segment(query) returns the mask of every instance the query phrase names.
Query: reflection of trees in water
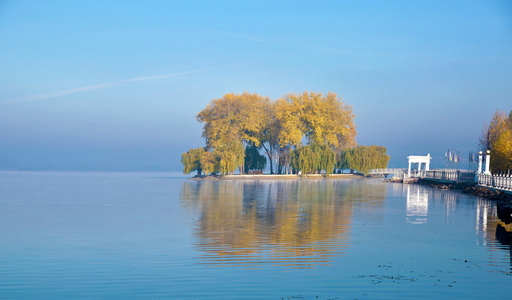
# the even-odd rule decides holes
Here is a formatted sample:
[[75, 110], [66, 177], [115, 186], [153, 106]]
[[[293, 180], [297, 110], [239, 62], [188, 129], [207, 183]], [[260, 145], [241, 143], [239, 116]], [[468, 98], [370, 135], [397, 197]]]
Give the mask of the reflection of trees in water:
[[[199, 239], [197, 247], [207, 253], [204, 257], [211, 262], [221, 264], [243, 263], [248, 264], [269, 262], [290, 265], [306, 265], [316, 262], [326, 262], [328, 257], [339, 253], [340, 249], [346, 246], [352, 218], [352, 202], [361, 198], [365, 188], [356, 181], [324, 180], [296, 180], [290, 181], [186, 181], [183, 185], [181, 195], [182, 204], [192, 212], [196, 212], [200, 217], [197, 223], [196, 234]], [[377, 196], [373, 191], [369, 197], [384, 199], [384, 195]]]

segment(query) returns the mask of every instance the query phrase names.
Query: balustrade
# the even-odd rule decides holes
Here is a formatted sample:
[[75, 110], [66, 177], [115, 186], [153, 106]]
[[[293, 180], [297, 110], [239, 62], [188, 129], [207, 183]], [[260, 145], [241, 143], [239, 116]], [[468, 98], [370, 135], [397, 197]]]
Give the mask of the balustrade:
[[480, 185], [508, 191], [512, 191], [512, 176], [505, 174], [489, 175], [479, 174], [478, 177], [478, 184]]
[[[423, 171], [414, 171], [410, 173], [414, 177], [460, 182], [474, 182], [476, 172], [468, 170], [442, 169]], [[478, 185], [485, 186], [507, 191], [512, 191], [512, 175], [510, 174], [486, 175], [482, 173], [477, 177]], [[385, 173], [406, 174], [406, 169], [374, 169], [369, 172], [372, 173]]]
[[426, 171], [423, 178], [443, 180], [459, 182], [474, 182], [475, 171], [458, 170], [454, 170], [446, 169], [444, 170], [432, 170]]

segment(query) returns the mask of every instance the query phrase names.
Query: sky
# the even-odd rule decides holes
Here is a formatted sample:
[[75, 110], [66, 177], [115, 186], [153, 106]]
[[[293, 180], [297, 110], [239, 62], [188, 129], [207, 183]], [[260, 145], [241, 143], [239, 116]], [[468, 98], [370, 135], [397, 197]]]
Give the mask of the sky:
[[358, 144], [386, 146], [391, 159], [389, 167], [407, 167], [407, 156], [432, 154], [432, 167], [445, 167], [446, 149], [459, 150], [463, 159], [471, 151], [477, 150], [477, 141], [485, 124], [497, 109], [512, 111], [512, 1], [296, 1], [51, 1], [0, 0], [0, 170], [27, 170], [181, 171], [180, 155], [189, 149], [205, 145], [201, 135], [202, 125], [194, 118], [210, 101], [230, 92], [241, 93], [246, 91], [277, 99], [288, 93], [308, 91], [336, 93], [354, 109]]

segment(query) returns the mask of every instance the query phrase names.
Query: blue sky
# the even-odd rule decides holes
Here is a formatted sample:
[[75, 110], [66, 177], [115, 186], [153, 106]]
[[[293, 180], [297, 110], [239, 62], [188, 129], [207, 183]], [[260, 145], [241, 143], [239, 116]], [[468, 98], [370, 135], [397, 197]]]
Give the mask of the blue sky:
[[194, 117], [211, 100], [230, 92], [254, 92], [276, 99], [287, 93], [304, 91], [335, 92], [354, 108], [359, 144], [385, 145], [391, 157], [390, 167], [407, 167], [406, 156], [432, 154], [434, 167], [444, 167], [444, 154], [447, 149], [458, 149], [465, 156], [469, 150], [474, 150], [484, 123], [499, 108], [508, 112], [512, 109], [512, 1], [173, 1], [0, 1], [0, 169], [55, 170], [181, 170], [180, 155], [190, 148], [202, 146], [201, 127]]

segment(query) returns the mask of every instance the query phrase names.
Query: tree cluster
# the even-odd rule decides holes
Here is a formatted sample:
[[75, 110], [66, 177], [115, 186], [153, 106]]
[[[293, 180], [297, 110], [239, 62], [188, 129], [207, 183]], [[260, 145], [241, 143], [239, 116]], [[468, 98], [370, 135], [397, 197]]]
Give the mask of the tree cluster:
[[[195, 170], [200, 174], [233, 174], [237, 168], [242, 175], [250, 170], [263, 170], [268, 162], [271, 174], [296, 173], [309, 174], [323, 171], [327, 176], [343, 165], [358, 170], [369, 164], [374, 165], [366, 160], [363, 164], [342, 162], [336, 158], [354, 157], [358, 155], [348, 156], [344, 153], [355, 146], [356, 128], [353, 121], [355, 116], [352, 111], [352, 107], [346, 104], [334, 92], [325, 94], [310, 92], [288, 94], [274, 101], [262, 96], [246, 92], [242, 94], [228, 93], [221, 98], [212, 100], [196, 117], [203, 126], [202, 136], [206, 142], [206, 147], [191, 149], [182, 155], [182, 161], [186, 175]], [[260, 154], [260, 149], [268, 159]]]
[[478, 143], [480, 148], [484, 153], [488, 150], [490, 150], [491, 154], [490, 168], [492, 173], [497, 173], [506, 172], [512, 169], [512, 110], [508, 115], [504, 112], [498, 109], [493, 115], [489, 125], [484, 125], [484, 129]]

